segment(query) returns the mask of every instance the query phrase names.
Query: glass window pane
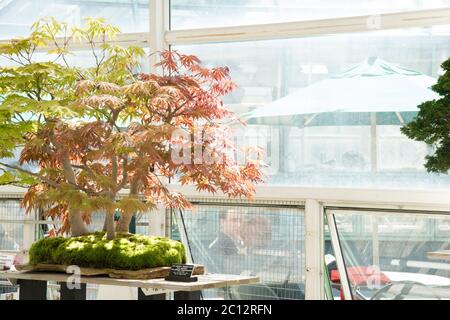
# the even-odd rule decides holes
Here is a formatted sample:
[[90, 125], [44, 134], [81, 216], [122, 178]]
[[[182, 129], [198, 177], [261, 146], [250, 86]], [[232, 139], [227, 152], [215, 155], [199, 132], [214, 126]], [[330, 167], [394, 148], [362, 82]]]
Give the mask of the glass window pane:
[[326, 217], [325, 216], [324, 223], [324, 265], [324, 276], [326, 295], [327, 299], [332, 300], [340, 300], [343, 296], [340, 283], [337, 279], [339, 279], [340, 275], [337, 266], [336, 254], [335, 254], [333, 246], [332, 247], [331, 237]]
[[22, 248], [23, 240], [23, 221], [25, 217], [24, 209], [20, 205], [20, 200], [0, 200], [0, 250], [19, 250]]
[[[377, 300], [390, 299], [400, 300], [409, 299], [450, 299], [450, 265], [447, 260], [433, 257], [432, 252], [440, 252], [450, 249], [450, 243], [448, 237], [442, 237], [438, 231], [442, 225], [448, 225], [450, 221], [450, 215], [393, 213], [346, 211], [334, 211], [339, 238], [354, 299], [373, 299]], [[348, 229], [349, 220], [353, 226], [352, 230]]]
[[268, 183], [290, 185], [398, 188], [450, 188], [450, 180], [447, 176], [427, 173], [423, 166], [426, 156], [433, 150], [423, 143], [415, 142], [400, 133], [400, 128], [417, 114], [417, 104], [439, 97], [430, 88], [442, 71], [439, 65], [450, 56], [450, 29], [447, 25], [427, 28], [418, 28], [282, 40], [179, 46], [174, 47], [181, 52], [195, 54], [208, 66], [229, 66], [232, 78], [239, 85], [235, 92], [224, 99], [226, 104], [249, 122], [245, 132], [245, 143], [254, 143], [266, 150], [266, 162], [270, 164]]
[[[207, 297], [223, 299], [242, 299], [246, 300], [277, 299], [304, 299], [304, 219], [303, 210], [296, 207], [259, 207], [248, 205], [233, 206], [212, 204], [208, 205], [196, 205], [196, 212], [185, 212], [183, 216], [185, 223], [194, 262], [205, 265], [207, 272], [252, 275], [260, 276], [260, 283], [255, 285], [247, 285], [236, 287], [231, 287], [227, 290], [213, 290], [206, 293]], [[173, 238], [180, 239], [183, 234], [182, 222], [178, 222], [176, 232], [172, 234]]]
[[382, 0], [378, 1], [368, 0], [342, 0], [338, 1], [322, 0], [195, 0], [171, 0], [171, 21], [172, 29], [183, 29], [207, 27], [215, 27], [235, 25], [242, 25], [283, 22], [309, 20], [386, 13], [414, 10], [438, 8], [450, 5], [450, 0]]
[[0, 2], [0, 39], [5, 39], [28, 34], [31, 24], [38, 19], [44, 17], [55, 17], [60, 21], [64, 21], [72, 25], [80, 25], [86, 17], [96, 17], [105, 18], [108, 23], [119, 26], [122, 32], [144, 32], [149, 30], [149, 4], [148, 0], [102, 0], [98, 1], [86, 0], [81, 1], [63, 0], [50, 0], [46, 1], [32, 0], [18, 0], [14, 1], [4, 0]]

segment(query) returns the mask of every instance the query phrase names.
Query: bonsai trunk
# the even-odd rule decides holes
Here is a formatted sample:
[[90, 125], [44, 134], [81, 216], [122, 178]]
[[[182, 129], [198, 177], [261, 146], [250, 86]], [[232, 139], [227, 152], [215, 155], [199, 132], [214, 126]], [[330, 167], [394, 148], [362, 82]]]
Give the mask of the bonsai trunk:
[[135, 213], [127, 212], [123, 212], [121, 215], [120, 219], [117, 224], [116, 227], [116, 231], [119, 232], [129, 232], [129, 228], [131, 221], [132, 217], [134, 214]]
[[[89, 233], [86, 227], [82, 218], [81, 211], [78, 209], [70, 208], [69, 206], [68, 212], [68, 216], [71, 233], [72, 236], [80, 236]], [[71, 164], [67, 153], [64, 153], [63, 160], [62, 158], [63, 168], [64, 174], [68, 182], [76, 186], [76, 178], [71, 166]], [[52, 135], [51, 139], [52, 143], [59, 148], [61, 147], [59, 143], [58, 144]]]
[[104, 221], [103, 231], [106, 231], [107, 237], [108, 240], [112, 240], [115, 239], [115, 235], [114, 216], [114, 210], [112, 209], [113, 210], [109, 210], [106, 212], [105, 223]]
[[[117, 224], [116, 229], [119, 232], [129, 232], [129, 228], [131, 221], [132, 218], [134, 214], [133, 212], [123, 212], [121, 215], [120, 219]], [[138, 180], [134, 180], [131, 184], [130, 189], [130, 194], [129, 192], [130, 197], [138, 197], [138, 192], [139, 184]]]
[[109, 206], [106, 210], [106, 214], [103, 229], [107, 234], [107, 240], [111, 240], [115, 239], [115, 225], [114, 221], [115, 209], [114, 205], [113, 205], [115, 201], [116, 195], [115, 193], [111, 191], [108, 195], [109, 200], [111, 200], [111, 206]]
[[70, 228], [70, 232], [73, 237], [84, 235], [89, 233], [89, 232], [82, 218], [80, 210], [76, 209], [70, 209], [69, 207], [68, 217]]

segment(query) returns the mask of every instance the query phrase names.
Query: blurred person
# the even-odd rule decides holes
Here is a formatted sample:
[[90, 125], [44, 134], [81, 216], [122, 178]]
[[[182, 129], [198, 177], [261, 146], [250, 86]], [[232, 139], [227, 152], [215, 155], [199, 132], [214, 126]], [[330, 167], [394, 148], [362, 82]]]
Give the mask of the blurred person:
[[242, 210], [230, 209], [219, 214], [219, 230], [215, 239], [209, 244], [208, 249], [209, 261], [205, 265], [206, 269], [213, 273], [236, 274], [240, 274], [248, 268], [248, 260], [245, 255], [242, 254], [243, 247], [243, 243], [241, 235], [241, 224], [245, 214]]
[[243, 245], [247, 251], [257, 249], [266, 249], [270, 246], [272, 239], [272, 228], [270, 220], [265, 217], [259, 216], [253, 216], [243, 220], [240, 228], [241, 232], [241, 237]]
[[273, 249], [272, 222], [270, 218], [258, 215], [254, 215], [243, 220], [240, 227], [242, 239], [246, 257], [251, 263], [251, 268], [242, 272], [247, 275], [252, 275], [260, 277], [260, 283], [256, 285], [247, 285], [245, 291], [240, 296], [251, 300], [264, 298], [267, 299], [304, 299], [304, 284], [300, 282], [291, 282], [291, 275], [296, 273], [290, 261], [286, 261], [286, 253], [288, 260], [290, 256], [289, 252], [284, 252], [280, 249]]
[[220, 213], [219, 218], [219, 232], [217, 236], [213, 242], [209, 245], [208, 249], [216, 254], [226, 255], [226, 256], [239, 254], [241, 248], [243, 243], [241, 235], [241, 229], [242, 213], [241, 213], [234, 209], [230, 209], [225, 212]]

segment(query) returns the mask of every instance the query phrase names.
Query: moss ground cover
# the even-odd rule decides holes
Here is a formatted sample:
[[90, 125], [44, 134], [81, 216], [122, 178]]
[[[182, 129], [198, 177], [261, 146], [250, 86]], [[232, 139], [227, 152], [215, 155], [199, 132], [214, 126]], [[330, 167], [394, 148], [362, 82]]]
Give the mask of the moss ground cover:
[[30, 249], [30, 263], [35, 264], [42, 263], [68, 265], [76, 265], [81, 267], [102, 268], [109, 268], [121, 270], [136, 270], [155, 267], [166, 266], [170, 266], [174, 263], [185, 263], [185, 249], [182, 243], [165, 237], [151, 237], [140, 235], [125, 233], [118, 233], [114, 240], [107, 240], [104, 232], [96, 232], [91, 234], [77, 237], [64, 238], [60, 237], [44, 238], [34, 243]]

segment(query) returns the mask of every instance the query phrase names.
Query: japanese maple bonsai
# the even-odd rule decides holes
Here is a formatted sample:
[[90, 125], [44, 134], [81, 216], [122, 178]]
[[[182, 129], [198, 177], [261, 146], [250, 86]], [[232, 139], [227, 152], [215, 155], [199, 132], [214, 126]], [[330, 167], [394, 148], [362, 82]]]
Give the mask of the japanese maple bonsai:
[[[53, 19], [43, 19], [33, 24], [30, 36], [0, 45], [0, 55], [10, 60], [14, 65], [0, 67], [0, 159], [0, 184], [19, 185], [28, 188], [22, 203], [27, 211], [40, 210], [47, 217], [61, 218], [62, 227], [53, 234], [67, 234], [77, 239], [58, 238], [38, 241], [30, 251], [31, 263], [50, 262], [67, 263], [98, 267], [102, 265], [136, 268], [153, 266], [160, 256], [158, 265], [184, 261], [184, 248], [178, 242], [163, 238], [145, 238], [127, 234], [131, 218], [136, 213], [152, 210], [160, 203], [168, 208], [191, 209], [191, 204], [182, 194], [170, 190], [167, 180], [196, 185], [196, 189], [211, 192], [221, 191], [232, 197], [252, 197], [256, 184], [262, 180], [258, 162], [249, 160], [240, 165], [226, 150], [232, 146], [223, 130], [223, 121], [233, 119], [233, 114], [222, 105], [221, 97], [235, 87], [226, 67], [204, 68], [197, 57], [172, 51], [160, 52], [159, 74], [145, 74], [139, 71], [139, 62], [145, 52], [139, 47], [124, 48], [107, 41], [120, 32], [117, 28], [107, 24], [101, 19], [88, 19], [83, 27], [70, 27]], [[92, 66], [83, 68], [70, 65], [71, 45], [80, 39], [88, 44], [94, 61]], [[90, 234], [86, 226], [94, 212], [105, 212], [103, 233]], [[47, 53], [48, 60], [43, 62], [34, 61], [34, 52], [52, 47]], [[107, 246], [117, 251], [115, 258], [103, 259]], [[198, 150], [209, 155], [215, 161], [198, 161]], [[13, 157], [16, 150], [21, 150], [18, 163], [7, 162], [4, 158]], [[144, 254], [138, 254], [143, 246], [159, 246], [147, 249]], [[120, 220], [115, 224], [113, 216], [120, 211]], [[183, 152], [182, 162], [175, 156]], [[225, 146], [224, 151], [214, 146]], [[100, 251], [94, 251], [102, 243]]]

